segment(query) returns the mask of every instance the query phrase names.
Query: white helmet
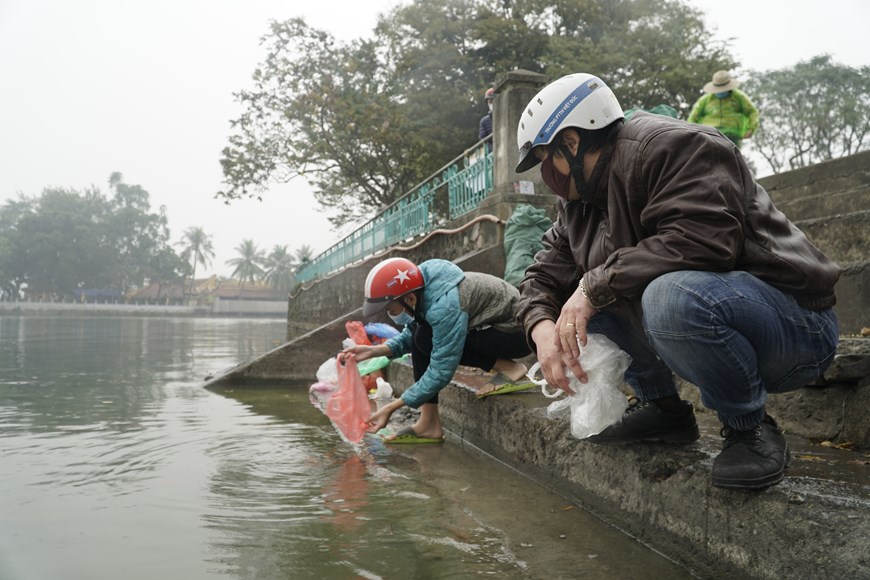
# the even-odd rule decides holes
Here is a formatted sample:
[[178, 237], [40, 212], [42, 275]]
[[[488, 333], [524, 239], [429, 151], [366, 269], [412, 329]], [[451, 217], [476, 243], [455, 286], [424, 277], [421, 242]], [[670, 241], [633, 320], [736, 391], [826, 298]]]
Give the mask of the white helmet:
[[540, 162], [531, 152], [536, 146], [549, 144], [560, 131], [569, 127], [591, 130], [602, 129], [618, 119], [624, 118], [624, 113], [615, 95], [605, 83], [595, 76], [583, 73], [575, 73], [561, 78], [549, 84], [536, 94], [522, 113], [517, 132], [517, 141], [519, 148], [519, 159], [516, 169], [517, 174], [526, 171]]

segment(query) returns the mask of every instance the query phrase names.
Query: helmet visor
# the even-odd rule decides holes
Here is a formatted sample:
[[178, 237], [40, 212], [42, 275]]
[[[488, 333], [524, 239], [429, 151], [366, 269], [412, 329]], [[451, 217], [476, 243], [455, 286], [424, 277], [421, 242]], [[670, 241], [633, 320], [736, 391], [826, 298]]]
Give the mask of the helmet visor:
[[533, 146], [531, 142], [527, 141], [519, 150], [519, 162], [515, 170], [516, 173], [521, 173], [530, 169], [539, 163], [540, 159], [532, 153]]
[[377, 299], [365, 299], [363, 306], [363, 317], [370, 317], [384, 311], [393, 298], [389, 298]]

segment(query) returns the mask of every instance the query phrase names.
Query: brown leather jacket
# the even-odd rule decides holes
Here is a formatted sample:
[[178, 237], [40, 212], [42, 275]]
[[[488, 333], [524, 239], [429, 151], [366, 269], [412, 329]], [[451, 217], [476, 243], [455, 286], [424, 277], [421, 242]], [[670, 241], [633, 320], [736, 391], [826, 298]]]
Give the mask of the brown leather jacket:
[[746, 271], [789, 294], [811, 310], [822, 310], [835, 305], [834, 286], [841, 270], [805, 237], [773, 204], [765, 190], [755, 180], [738, 149], [714, 129], [640, 111], [620, 129], [617, 139], [604, 148], [590, 179], [590, 194], [578, 201], [559, 200], [557, 220], [543, 237], [544, 245], [520, 285], [521, 295], [519, 316], [531, 345], [531, 329], [542, 319], [556, 320], [563, 305], [574, 291], [581, 275], [591, 304], [597, 309], [612, 308], [640, 324], [640, 298], [647, 285], [659, 275], [678, 270]]

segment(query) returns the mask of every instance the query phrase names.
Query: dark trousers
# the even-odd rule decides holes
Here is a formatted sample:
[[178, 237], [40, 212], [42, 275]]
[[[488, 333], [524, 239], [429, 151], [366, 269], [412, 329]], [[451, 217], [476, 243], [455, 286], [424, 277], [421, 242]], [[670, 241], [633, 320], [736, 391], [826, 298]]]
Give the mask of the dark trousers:
[[[491, 328], [480, 330], [473, 330], [467, 334], [460, 364], [471, 367], [479, 368], [485, 371], [490, 371], [497, 359], [511, 359], [522, 358], [532, 353], [526, 341], [524, 333], [520, 331], [508, 333]], [[419, 322], [414, 326], [411, 353], [415, 381], [419, 380], [428, 368], [433, 347], [431, 325]], [[426, 403], [439, 403], [436, 395]]]

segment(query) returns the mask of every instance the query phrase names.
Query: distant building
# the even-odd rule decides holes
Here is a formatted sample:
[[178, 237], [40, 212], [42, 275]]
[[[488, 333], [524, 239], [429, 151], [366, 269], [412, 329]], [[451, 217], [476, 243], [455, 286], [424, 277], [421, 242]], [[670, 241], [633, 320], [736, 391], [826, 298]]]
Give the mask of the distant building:
[[85, 302], [89, 303], [98, 302], [102, 303], [123, 301], [124, 296], [122, 292], [114, 289], [83, 289], [77, 288], [73, 290], [73, 294], [77, 302]]

